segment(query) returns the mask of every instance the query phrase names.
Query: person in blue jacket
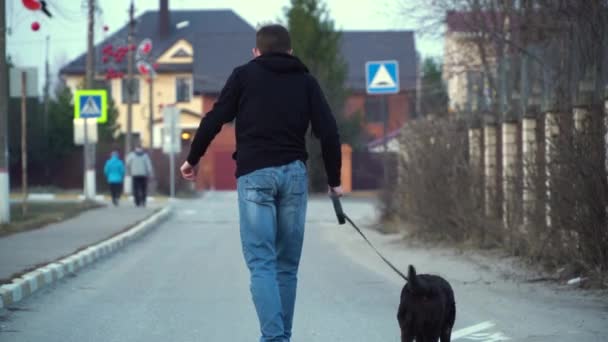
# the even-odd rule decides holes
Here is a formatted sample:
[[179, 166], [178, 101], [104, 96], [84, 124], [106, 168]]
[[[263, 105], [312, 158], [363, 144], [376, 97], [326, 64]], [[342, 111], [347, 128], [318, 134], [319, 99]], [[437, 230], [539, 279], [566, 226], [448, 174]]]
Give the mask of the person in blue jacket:
[[119, 153], [117, 151], [113, 151], [110, 158], [106, 162], [104, 168], [104, 173], [108, 181], [112, 197], [112, 201], [115, 206], [118, 206], [119, 200], [122, 192], [123, 186], [123, 181], [125, 174], [125, 166], [123, 162], [119, 157]]

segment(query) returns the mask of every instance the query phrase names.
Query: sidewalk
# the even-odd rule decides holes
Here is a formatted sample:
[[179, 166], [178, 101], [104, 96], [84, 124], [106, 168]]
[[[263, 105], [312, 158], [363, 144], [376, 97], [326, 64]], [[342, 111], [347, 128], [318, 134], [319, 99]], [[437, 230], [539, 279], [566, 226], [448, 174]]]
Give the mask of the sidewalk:
[[146, 208], [137, 208], [130, 204], [123, 202], [122, 206], [117, 208], [110, 206], [98, 209], [87, 211], [76, 217], [59, 223], [49, 225], [41, 229], [11, 235], [0, 239], [0, 280], [8, 280], [13, 275], [70, 254], [82, 247], [90, 245], [105, 239], [143, 220], [162, 207], [159, 203], [152, 203]]

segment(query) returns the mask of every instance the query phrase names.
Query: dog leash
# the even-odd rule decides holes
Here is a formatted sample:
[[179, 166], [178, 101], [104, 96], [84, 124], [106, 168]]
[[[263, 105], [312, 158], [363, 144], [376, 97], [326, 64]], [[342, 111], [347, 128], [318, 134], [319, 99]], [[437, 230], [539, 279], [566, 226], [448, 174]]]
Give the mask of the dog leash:
[[350, 224], [366, 242], [383, 261], [387, 265], [397, 274], [402, 278], [407, 281], [408, 279], [405, 275], [386, 258], [379, 251], [371, 242], [358, 226], [344, 213], [339, 196], [329, 196], [332, 200], [334, 208], [339, 224], [342, 225], [348, 221]]

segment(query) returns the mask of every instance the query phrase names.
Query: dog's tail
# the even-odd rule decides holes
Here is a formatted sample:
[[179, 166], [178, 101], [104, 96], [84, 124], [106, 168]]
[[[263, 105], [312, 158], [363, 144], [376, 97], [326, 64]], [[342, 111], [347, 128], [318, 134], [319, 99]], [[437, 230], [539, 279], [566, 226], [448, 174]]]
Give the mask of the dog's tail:
[[420, 291], [420, 285], [417, 278], [416, 273], [416, 271], [413, 265], [409, 265], [408, 272], [408, 282], [410, 286], [411, 291], [415, 294]]

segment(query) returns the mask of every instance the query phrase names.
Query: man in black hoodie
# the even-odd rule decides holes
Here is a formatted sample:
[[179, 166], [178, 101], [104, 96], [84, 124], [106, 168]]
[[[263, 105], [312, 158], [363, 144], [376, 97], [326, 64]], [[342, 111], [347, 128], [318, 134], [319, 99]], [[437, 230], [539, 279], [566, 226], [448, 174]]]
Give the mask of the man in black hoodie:
[[314, 135], [320, 139], [330, 194], [341, 196], [342, 192], [340, 184], [341, 152], [337, 125], [319, 84], [300, 60], [292, 55], [291, 42], [288, 31], [280, 25], [267, 25], [257, 32], [253, 60], [233, 70], [213, 108], [202, 120], [194, 138], [187, 161], [181, 167], [183, 178], [195, 180], [194, 168], [224, 123], [235, 121], [237, 146], [234, 156], [237, 166], [236, 176], [239, 200], [240, 228], [243, 253], [251, 275], [251, 291], [260, 324], [262, 342], [288, 342], [291, 337], [297, 282], [297, 274], [302, 248], [307, 201], [308, 180], [305, 163], [307, 159], [305, 136], [310, 125]]

